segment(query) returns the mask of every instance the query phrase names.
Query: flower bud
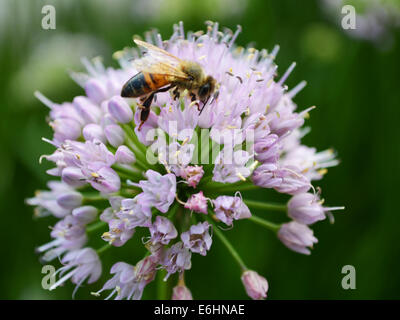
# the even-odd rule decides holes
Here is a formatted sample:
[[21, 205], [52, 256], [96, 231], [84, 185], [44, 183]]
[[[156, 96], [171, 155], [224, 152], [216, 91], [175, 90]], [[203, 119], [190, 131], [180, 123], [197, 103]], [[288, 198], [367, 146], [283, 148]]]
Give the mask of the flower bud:
[[106, 137], [108, 141], [113, 147], [117, 147], [123, 144], [125, 137], [125, 135], [121, 127], [117, 125], [107, 125], [104, 130]]
[[[117, 124], [117, 122], [114, 117], [113, 117], [108, 112], [104, 114], [100, 122], [100, 123], [103, 128], [109, 125], [113, 124]], [[107, 110], [108, 108], [108, 103], [107, 105]]]
[[122, 123], [127, 123], [133, 120], [133, 114], [132, 110], [122, 97], [118, 96], [113, 96], [108, 103], [108, 110], [111, 115], [119, 122]]
[[193, 300], [193, 298], [190, 290], [183, 284], [179, 284], [173, 288], [172, 300]]
[[98, 212], [97, 208], [96, 208], [92, 206], [84, 206], [76, 208], [72, 211], [72, 215], [76, 217], [80, 223], [85, 224], [87, 224], [95, 220], [96, 217]]
[[51, 122], [50, 121], [50, 125], [54, 131], [54, 138], [59, 141], [62, 142], [67, 139], [74, 140], [80, 137], [81, 133], [81, 126], [79, 122], [71, 118], [58, 118]]
[[187, 180], [189, 186], [196, 188], [196, 187], [200, 181], [204, 174], [203, 166], [199, 166], [195, 165], [196, 166], [188, 166], [182, 169], [181, 169], [180, 173], [181, 177]]
[[95, 139], [97, 139], [104, 143], [108, 142], [107, 141], [106, 137], [102, 128], [100, 125], [92, 123], [88, 124], [83, 128], [83, 135], [86, 141], [92, 141]]
[[82, 117], [86, 124], [87, 123], [96, 123], [100, 120], [101, 114], [100, 109], [87, 98], [82, 96], [79, 96], [74, 98], [73, 103], [74, 107], [78, 114]]
[[282, 242], [286, 246], [290, 249], [296, 252], [308, 255], [312, 252], [306, 247], [312, 248], [314, 243], [318, 243], [318, 239], [314, 237], [312, 230], [305, 225], [299, 223], [294, 221], [287, 223], [283, 224], [278, 232], [278, 237]]
[[99, 191], [104, 193], [108, 193], [117, 192], [120, 188], [121, 182], [119, 177], [117, 173], [112, 169], [108, 167], [102, 167], [101, 169], [96, 172], [92, 174], [92, 178], [89, 181], [93, 188]]
[[91, 79], [85, 83], [85, 90], [86, 94], [89, 98], [91, 100], [95, 103], [98, 104], [100, 103], [107, 98], [107, 91], [104, 85], [100, 80], [95, 79]]
[[255, 300], [265, 299], [267, 296], [268, 287], [268, 283], [266, 279], [258, 274], [257, 272], [250, 270], [244, 271], [241, 277], [242, 282], [249, 297], [250, 297]]
[[127, 147], [124, 145], [120, 145], [122, 146], [119, 146], [115, 154], [115, 158], [116, 162], [123, 164], [130, 164], [135, 162], [136, 160], [134, 153]]
[[81, 169], [80, 169], [76, 167], [67, 167], [62, 170], [61, 175], [62, 181], [69, 185], [70, 186], [74, 187], [78, 187], [82, 186], [86, 184], [86, 178], [82, 173]]
[[202, 191], [198, 192], [200, 193], [194, 194], [187, 200], [187, 201], [184, 207], [190, 210], [192, 210], [196, 212], [201, 213], [207, 214], [207, 199], [204, 195]]
[[57, 204], [66, 209], [73, 209], [78, 207], [82, 204], [83, 196], [78, 192], [69, 192], [61, 194], [57, 198]]
[[323, 207], [319, 202], [318, 196], [310, 193], [302, 193], [294, 196], [291, 199], [288, 203], [288, 216], [300, 223], [308, 225], [316, 222], [325, 219], [325, 212]]

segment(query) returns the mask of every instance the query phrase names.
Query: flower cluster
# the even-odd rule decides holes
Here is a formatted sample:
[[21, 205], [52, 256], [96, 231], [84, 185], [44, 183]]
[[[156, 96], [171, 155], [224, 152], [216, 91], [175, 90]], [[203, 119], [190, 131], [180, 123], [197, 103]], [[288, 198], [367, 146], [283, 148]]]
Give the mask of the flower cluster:
[[[48, 183], [49, 191], [40, 191], [26, 202], [36, 207], [37, 216], [53, 215], [59, 219], [50, 234], [52, 240], [37, 249], [45, 262], [58, 257], [64, 266], [58, 271], [63, 275], [53, 286], [52, 290], [69, 279], [79, 287], [85, 280], [90, 283], [99, 279], [102, 270], [100, 256], [106, 249], [128, 245], [144, 245], [148, 252], [135, 266], [122, 261], [116, 262], [109, 272], [113, 275], [95, 295], [110, 291], [109, 296], [118, 299], [140, 299], [146, 286], [163, 270], [164, 280], [177, 273], [179, 280], [172, 293], [172, 299], [192, 299], [192, 294], [185, 284], [183, 274], [190, 270], [192, 253], [207, 256], [215, 236], [221, 240], [241, 268], [243, 284], [248, 295], [254, 299], [267, 298], [268, 280], [247, 267], [221, 230], [232, 229], [237, 220], [248, 219], [271, 229], [288, 248], [306, 255], [317, 240], [308, 225], [324, 219], [328, 211], [336, 208], [325, 208], [311, 182], [321, 179], [329, 167], [336, 165], [335, 154], [330, 150], [319, 152], [302, 144], [301, 139], [307, 131], [303, 126], [305, 117], [312, 108], [299, 112], [292, 98], [305, 86], [304, 81], [288, 92], [284, 82], [294, 68], [294, 64], [277, 80], [277, 67], [273, 61], [279, 48], [275, 47], [271, 52], [236, 46], [235, 41], [241, 30], [220, 32], [217, 23], [208, 22], [206, 32], [184, 33], [182, 22], [174, 27], [174, 32], [169, 40], [162, 41], [160, 34], [148, 33], [145, 40], [184, 60], [196, 61], [217, 82], [216, 90], [200, 112], [198, 108], [199, 101], [193, 101], [186, 89], [177, 100], [172, 91], [158, 93], [153, 102], [149, 118], [140, 129], [141, 100], [120, 97], [122, 85], [139, 71], [135, 62], [143, 55], [136, 48], [114, 53], [120, 64], [120, 69], [106, 68], [98, 61], [83, 60], [88, 74], [72, 73], [73, 79], [85, 89], [85, 95], [74, 98], [72, 102], [54, 103], [37, 91], [36, 96], [50, 108], [49, 123], [54, 132], [53, 139], [43, 139], [55, 146], [54, 154], [41, 156], [55, 165], [47, 173], [55, 178]], [[246, 190], [269, 188], [292, 196], [286, 206], [245, 199]], [[251, 209], [284, 210], [293, 221], [282, 224], [273, 223], [251, 213]], [[88, 238], [94, 236], [103, 238], [105, 245], [96, 250], [87, 246]], [[148, 229], [148, 236], [137, 240], [134, 233], [138, 228]]]

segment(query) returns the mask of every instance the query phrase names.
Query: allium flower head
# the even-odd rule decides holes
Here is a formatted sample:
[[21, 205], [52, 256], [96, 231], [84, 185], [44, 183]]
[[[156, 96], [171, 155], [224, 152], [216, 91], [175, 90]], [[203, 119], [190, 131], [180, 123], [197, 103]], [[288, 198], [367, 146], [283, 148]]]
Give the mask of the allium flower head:
[[[145, 42], [138, 42], [146, 52], [135, 47], [114, 53], [120, 65], [118, 69], [104, 67], [100, 61], [83, 59], [88, 74], [72, 73], [72, 77], [85, 91], [70, 102], [54, 103], [39, 92], [34, 93], [50, 110], [49, 121], [54, 133], [52, 139], [43, 139], [55, 147], [54, 153], [40, 157], [55, 165], [47, 172], [54, 179], [48, 183], [49, 191], [40, 191], [26, 202], [36, 207], [36, 216], [52, 215], [59, 219], [50, 232], [51, 241], [37, 248], [45, 262], [58, 258], [65, 265], [59, 273], [69, 272], [58, 280], [54, 288], [68, 279], [79, 285], [85, 280], [96, 281], [101, 271], [101, 255], [106, 249], [118, 256], [116, 247], [128, 245], [144, 246], [148, 253], [143, 257], [136, 257], [136, 267], [117, 258], [110, 271], [113, 275], [95, 295], [107, 290], [117, 299], [140, 299], [147, 284], [152, 281], [160, 270], [166, 272], [165, 281], [172, 281], [174, 274], [190, 276], [192, 254], [207, 255], [215, 238], [220, 239], [242, 270], [242, 281], [249, 296], [254, 299], [265, 298], [268, 287], [267, 280], [248, 268], [224, 234], [227, 225], [232, 227], [233, 221], [247, 219], [276, 232], [286, 246], [301, 253], [309, 253], [308, 247], [317, 241], [307, 225], [322, 219], [326, 209], [319, 202], [309, 201], [313, 195], [308, 191], [315, 190], [313, 182], [322, 178], [328, 168], [338, 163], [332, 150], [319, 152], [302, 144], [304, 118], [313, 107], [298, 109], [292, 98], [305, 86], [304, 81], [289, 91], [284, 83], [294, 68], [294, 63], [283, 73], [274, 62], [279, 46], [270, 51], [235, 45], [241, 29], [220, 31], [218, 23], [207, 22], [207, 31], [185, 33], [182, 23], [175, 25], [173, 35], [165, 41], [155, 32], [146, 33]], [[160, 64], [169, 70], [168, 84], [157, 92], [148, 93], [152, 98], [150, 105], [147, 96], [122, 97], [124, 84], [133, 77], [160, 68]], [[248, 190], [270, 188], [293, 197], [287, 206], [248, 199]], [[254, 215], [253, 210], [283, 209], [294, 221], [280, 225]], [[171, 294], [174, 299], [188, 299], [192, 297], [190, 292], [180, 281]], [[196, 70], [200, 80], [212, 81], [192, 89], [194, 76], [185, 68], [188, 62]], [[96, 249], [84, 247], [92, 237], [104, 240], [104, 246]], [[169, 81], [174, 74], [181, 74], [181, 83]], [[142, 228], [147, 235], [140, 238], [135, 231]]]

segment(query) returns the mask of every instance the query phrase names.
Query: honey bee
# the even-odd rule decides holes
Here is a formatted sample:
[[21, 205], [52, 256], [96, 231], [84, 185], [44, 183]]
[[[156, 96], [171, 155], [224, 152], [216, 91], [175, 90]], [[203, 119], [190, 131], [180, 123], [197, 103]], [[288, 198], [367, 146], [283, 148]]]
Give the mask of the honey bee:
[[[192, 102], [196, 104], [200, 114], [215, 89], [216, 85], [215, 79], [209, 75], [206, 75], [202, 67], [197, 63], [193, 61], [182, 60], [166, 51], [149, 43], [135, 39], [134, 42], [139, 46], [147, 49], [147, 55], [140, 59], [134, 60], [134, 65], [139, 72], [126, 82], [121, 91], [121, 97], [141, 98], [141, 109], [139, 130], [148, 118], [150, 113], [150, 108], [153, 100], [156, 93], [169, 91], [173, 89], [173, 95], [174, 99], [178, 99], [182, 91], [186, 89], [189, 93]], [[199, 101], [203, 104], [201, 110], [199, 103], [194, 101]]]

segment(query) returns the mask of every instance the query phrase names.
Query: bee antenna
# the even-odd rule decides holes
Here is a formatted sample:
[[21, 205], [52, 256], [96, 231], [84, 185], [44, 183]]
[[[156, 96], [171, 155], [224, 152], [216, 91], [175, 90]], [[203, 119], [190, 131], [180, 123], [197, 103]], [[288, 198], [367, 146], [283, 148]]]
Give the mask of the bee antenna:
[[199, 117], [200, 116], [205, 107], [209, 100], [210, 96], [208, 96], [206, 100], [203, 104], [203, 106], [200, 111], [199, 113]]

